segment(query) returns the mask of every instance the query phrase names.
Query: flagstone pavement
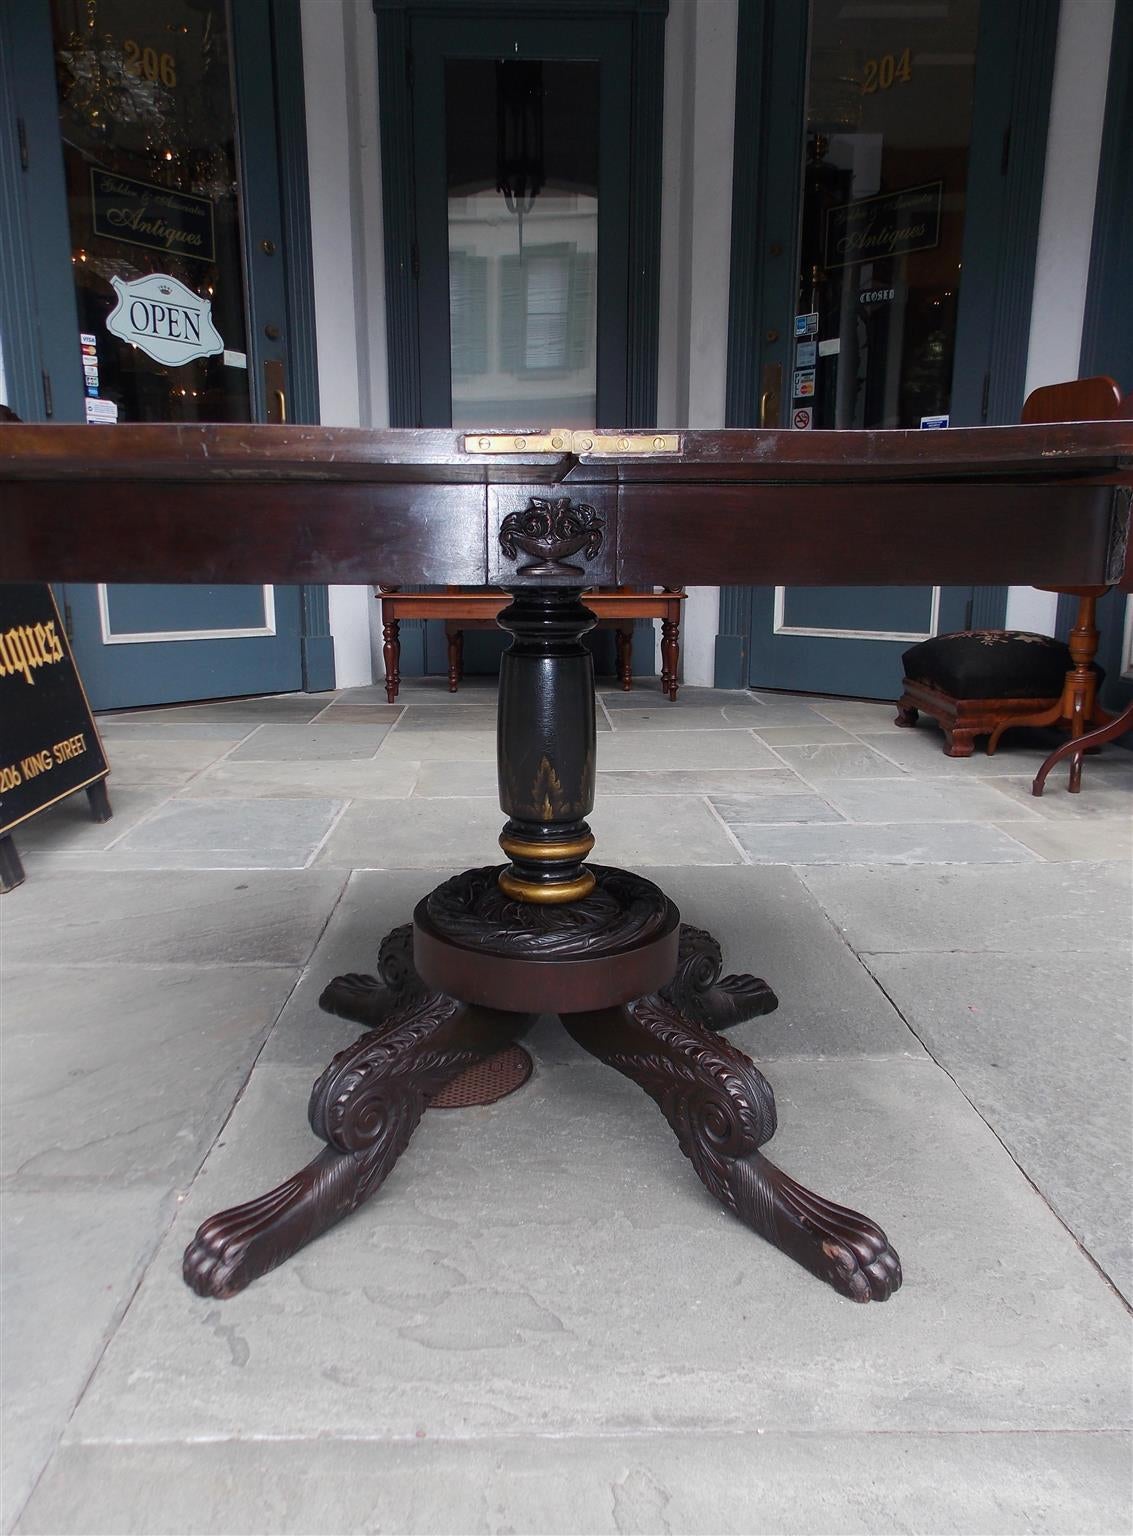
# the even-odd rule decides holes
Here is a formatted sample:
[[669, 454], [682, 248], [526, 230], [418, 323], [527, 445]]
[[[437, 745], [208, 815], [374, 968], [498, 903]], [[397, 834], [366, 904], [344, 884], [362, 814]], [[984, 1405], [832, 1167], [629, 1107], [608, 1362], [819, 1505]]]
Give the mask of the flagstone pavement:
[[766, 976], [781, 1006], [731, 1035], [766, 1068], [780, 1109], [772, 1157], [800, 1180], [880, 1221], [903, 1256], [905, 1285], [885, 1306], [848, 1303], [743, 1228], [705, 1193], [647, 1096], [579, 1050], [552, 1019], [535, 1029], [533, 1079], [494, 1107], [430, 1113], [379, 1195], [292, 1261], [226, 1303], [198, 1299], [181, 1283], [180, 1252], [203, 1216], [277, 1183], [317, 1150], [304, 1115], [311, 1080], [358, 1030], [317, 1010], [319, 989], [337, 971], [372, 969], [378, 941], [442, 875], [496, 858], [493, 685], [471, 681], [455, 696], [423, 679], [389, 708], [380, 687], [102, 716], [115, 818], [92, 824], [81, 794], [20, 830], [27, 883], [0, 900], [0, 1021], [3, 1030], [4, 1532], [1053, 1532], [1126, 1533], [1133, 1524], [1130, 1447], [1131, 1153], [1130, 974], [1133, 754], [1112, 748], [1087, 761], [1082, 794], [1067, 795], [1063, 768], [1037, 801], [1028, 786], [1050, 738], [1016, 733], [994, 758], [947, 759], [932, 724], [898, 731], [885, 704], [687, 688], [669, 705], [650, 683], [600, 695], [596, 858], [644, 870], [723, 944], [728, 966]]

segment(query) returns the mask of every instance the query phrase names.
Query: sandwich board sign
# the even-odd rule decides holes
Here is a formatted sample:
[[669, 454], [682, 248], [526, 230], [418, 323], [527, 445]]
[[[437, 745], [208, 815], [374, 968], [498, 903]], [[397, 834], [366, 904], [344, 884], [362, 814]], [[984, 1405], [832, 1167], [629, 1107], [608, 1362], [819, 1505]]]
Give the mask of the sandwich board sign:
[[50, 585], [44, 584], [0, 584], [0, 889], [10, 889], [24, 877], [9, 834], [34, 815], [81, 789], [86, 789], [96, 821], [107, 820], [111, 812], [103, 783], [109, 769]]

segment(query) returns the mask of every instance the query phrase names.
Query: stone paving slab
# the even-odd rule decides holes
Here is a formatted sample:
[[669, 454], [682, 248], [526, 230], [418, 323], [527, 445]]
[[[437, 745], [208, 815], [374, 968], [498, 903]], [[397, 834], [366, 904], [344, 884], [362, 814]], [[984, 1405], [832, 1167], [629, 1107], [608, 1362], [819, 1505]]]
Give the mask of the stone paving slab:
[[310, 1072], [312, 1082], [336, 1053], [361, 1035], [363, 1029], [357, 1024], [331, 1015], [318, 1008], [318, 998], [329, 981], [342, 973], [375, 973], [380, 942], [390, 930], [410, 921], [415, 905], [446, 876], [435, 870], [357, 870], [352, 873], [326, 927], [258, 1058], [260, 1065], [300, 1065]]
[[321, 725], [362, 724], [389, 725], [400, 719], [404, 711], [402, 705], [376, 704], [341, 704], [336, 702], [329, 705], [314, 717], [313, 723]]
[[918, 726], [875, 734], [863, 727], [858, 733], [861, 740], [907, 771], [930, 775], [969, 779], [987, 776], [1025, 776], [1032, 779], [1045, 757], [1059, 738], [1044, 736], [1042, 744], [1036, 745], [1033, 737], [1007, 733], [993, 756], [988, 756], [980, 743], [970, 757], [953, 759], [944, 753], [944, 734], [934, 728]]
[[380, 759], [384, 762], [394, 759], [415, 761], [419, 763], [430, 761], [451, 762], [496, 762], [496, 740], [494, 731], [450, 728], [444, 730], [407, 732], [391, 731], [382, 745]]
[[294, 798], [208, 799], [203, 797], [169, 800], [138, 827], [127, 833], [106, 856], [109, 863], [145, 868], [223, 867], [245, 869], [302, 868], [311, 860], [343, 810], [347, 802], [329, 798]]
[[[659, 682], [655, 679], [637, 679], [632, 690], [623, 692], [617, 685], [599, 683], [599, 695], [603, 703], [612, 711], [648, 708], [654, 705], [668, 707], [675, 703], [661, 698]], [[761, 708], [760, 702], [749, 691], [698, 687], [680, 687], [675, 705], [681, 708]]]
[[776, 1011], [728, 1031], [728, 1038], [761, 1062], [789, 1056], [818, 1057], [922, 1056], [922, 1048], [859, 960], [830, 923], [822, 909], [793, 871], [780, 867], [685, 868], [651, 868], [650, 875], [676, 903], [685, 922], [709, 930], [722, 946], [725, 971], [753, 973], [767, 981], [780, 1001]]
[[173, 1196], [160, 1185], [141, 1183], [128, 1190], [99, 1188], [96, 1196], [84, 1185], [26, 1192], [6, 1187], [2, 1201], [3, 1267], [0, 1285], [0, 1373], [4, 1406], [3, 1475], [0, 1479], [0, 1529], [8, 1532], [50, 1456], [71, 1413], [173, 1212]]
[[659, 733], [656, 741], [642, 731], [617, 731], [601, 739], [598, 746], [597, 766], [599, 770], [633, 769], [696, 770], [783, 768], [783, 761], [749, 731], [723, 729], [691, 732], [674, 731]]
[[159, 872], [82, 871], [41, 873], [2, 898], [3, 966], [90, 963], [127, 966], [137, 963], [215, 965], [244, 963], [300, 966], [307, 960], [346, 880], [341, 873], [329, 871], [185, 871], [174, 880]]
[[878, 732], [897, 728], [895, 724], [896, 704], [891, 703], [843, 698], [826, 698], [816, 696], [808, 698], [809, 706], [826, 719], [840, 723], [847, 729], [855, 732], [865, 730]]
[[432, 798], [450, 798], [463, 796], [484, 797], [498, 797], [497, 769], [495, 762], [486, 759], [482, 761], [426, 761], [419, 765], [412, 792], [415, 797]]
[[754, 724], [753, 728], [759, 738], [772, 746], [818, 744], [851, 744], [856, 740], [851, 733], [838, 724], [826, 721], [816, 716], [812, 724], [807, 722], [789, 725], [768, 725]]
[[904, 770], [888, 762], [863, 741], [851, 739], [848, 744], [836, 743], [818, 743], [795, 745], [782, 745], [774, 749], [781, 760], [808, 782], [817, 784], [830, 779], [866, 779], [873, 781], [887, 777], [901, 777]]
[[1129, 1440], [1120, 1434], [971, 1435], [659, 1434], [641, 1436], [408, 1441], [221, 1441], [212, 1443], [66, 1447], [58, 1454], [17, 1528], [22, 1536], [165, 1536], [202, 1531], [310, 1536], [365, 1532], [380, 1536], [510, 1536], [517, 1531], [559, 1536], [649, 1536], [660, 1531], [705, 1536], [775, 1532], [777, 1536], [941, 1532], [956, 1536], [987, 1536], [987, 1532], [1056, 1536], [1119, 1536], [1130, 1526]]
[[645, 869], [656, 865], [697, 864], [721, 865], [743, 863], [743, 854], [728, 830], [700, 797], [672, 795], [649, 796], [641, 795], [616, 807], [599, 804], [587, 819], [596, 837], [594, 859], [619, 866]]
[[324, 725], [277, 724], [261, 724], [230, 755], [231, 761], [266, 762], [306, 759], [372, 758], [381, 744], [390, 726], [345, 724], [330, 729]]
[[115, 712], [103, 718], [128, 721], [165, 722], [225, 722], [234, 720], [251, 722], [249, 729], [266, 719], [272, 722], [288, 721], [302, 723], [308, 722], [336, 698], [332, 692], [256, 696], [213, 700], [199, 703]]
[[1068, 963], [1065, 953], [1040, 951], [981, 954], [867, 955], [866, 963], [931, 1052], [948, 1071], [1081, 1242], [1129, 1300], [1133, 1303], [1133, 1137], [1131, 1127], [1129, 998], [1133, 997], [1133, 959], [1127, 951]]
[[412, 797], [404, 800], [354, 801], [338, 820], [315, 858], [315, 867], [402, 869], [458, 870], [494, 861], [503, 819], [496, 798], [427, 799]]
[[755, 824], [798, 824], [832, 822], [844, 822], [846, 818], [824, 797], [800, 785], [802, 793], [744, 794], [727, 797], [709, 796], [709, 801], [716, 813], [731, 827], [736, 829], [745, 825], [751, 827]]
[[197, 776], [177, 792], [179, 798], [232, 799], [284, 799], [307, 798], [327, 800], [404, 798], [413, 791], [419, 765], [413, 760], [392, 760], [381, 754], [373, 759], [331, 759], [261, 763], [223, 759]]
[[882, 824], [943, 821], [951, 822], [1004, 823], [1009, 819], [1038, 822], [1040, 818], [987, 783], [905, 778], [896, 780], [862, 781], [838, 781], [823, 784], [823, 792], [827, 800], [852, 821]]
[[1001, 821], [1001, 828], [1045, 859], [1051, 861], [1071, 861], [1116, 859], [1128, 866], [1133, 857], [1133, 819], [1128, 813], [1119, 817], [1099, 817], [1086, 821], [1031, 821], [1026, 823]]
[[[412, 703], [405, 708], [398, 724], [398, 733], [439, 732], [477, 730], [489, 732], [494, 743], [497, 720], [497, 712], [494, 699], [491, 703], [465, 704], [448, 706], [437, 702], [420, 705]], [[609, 732], [611, 728], [603, 712], [599, 709], [596, 713], [595, 726], [597, 733]]]
[[696, 703], [685, 707], [658, 699], [655, 705], [634, 708], [624, 707], [610, 713], [615, 730], [619, 732], [653, 732], [699, 730], [751, 729], [753, 712], [758, 706], [742, 706], [730, 711]]
[[190, 739], [117, 739], [110, 737], [104, 742], [110, 773], [108, 788], [112, 797], [117, 787], [126, 785], [147, 788], [180, 786], [228, 752], [232, 745], [232, 739], [203, 739], [195, 736]]
[[771, 766], [724, 768], [677, 768], [597, 769], [596, 801], [600, 804], [606, 795], [671, 794], [686, 794], [764, 796], [805, 793], [810, 790], [793, 772], [780, 763], [773, 762]]
[[[100, 823], [93, 821], [86, 793], [81, 790], [35, 816], [15, 829], [13, 836], [21, 855], [42, 850], [63, 850], [72, 852], [101, 851], [117, 841], [166, 800], [169, 791], [128, 785], [116, 786], [113, 779], [107, 784], [114, 814], [109, 821]], [[28, 860], [28, 869], [34, 868], [35, 860]]]
[[[449, 692], [447, 674], [443, 676], [405, 678], [401, 681], [395, 707], [411, 704], [468, 704], [480, 707], [489, 699], [494, 701], [498, 693], [496, 676], [467, 676], [456, 693]], [[336, 706], [383, 705], [387, 703], [385, 682], [341, 690], [333, 701]]]
[[249, 1073], [258, 1050], [282, 1008], [297, 974], [287, 966], [88, 966], [56, 969], [46, 994], [41, 970], [9, 965], [5, 967], [3, 1009], [4, 1109], [0, 1126], [0, 1170], [5, 1178], [35, 1183], [103, 1179], [119, 1188], [141, 1181], [184, 1186], [191, 1180]]
[[1030, 792], [1034, 776], [994, 778], [984, 780], [1009, 798], [1044, 820], [1063, 821], [1127, 818], [1133, 813], [1133, 776], [1126, 782], [1116, 774], [1105, 780], [1100, 780], [1090, 772], [1095, 765], [1094, 759], [1087, 758], [1083, 776], [1083, 787], [1078, 794], [1070, 794], [1066, 788], [1066, 764], [1055, 768], [1048, 779], [1043, 795], [1036, 797]]
[[986, 865], [923, 868], [835, 867], [807, 869], [803, 879], [856, 950], [872, 952], [977, 951], [1083, 951], [1128, 953], [1132, 884], [1131, 871], [1118, 862], [1056, 864], [1034, 861], [1014, 867]]
[[774, 1074], [781, 1116], [774, 1156], [804, 1183], [864, 1208], [886, 1227], [905, 1259], [906, 1286], [890, 1303], [860, 1307], [841, 1298], [748, 1232], [702, 1190], [653, 1104], [633, 1085], [602, 1066], [546, 1068], [523, 1093], [478, 1112], [429, 1116], [379, 1196], [288, 1264], [226, 1303], [197, 1299], [180, 1279], [181, 1248], [204, 1215], [292, 1173], [317, 1147], [305, 1125], [306, 1071], [271, 1067], [258, 1069], [147, 1274], [68, 1428], [65, 1441], [114, 1443], [268, 1436], [390, 1438], [761, 1431], [1083, 1430], [1124, 1427], [1129, 1419], [1128, 1312], [947, 1077], [927, 1062], [780, 1063]]
[[835, 825], [823, 824], [790, 826], [730, 824], [732, 832], [752, 862], [837, 866], [874, 865], [1030, 863], [1038, 856], [1004, 829], [970, 823], [910, 822], [897, 825], [860, 825], [841, 822]]
[[99, 734], [105, 744], [113, 746], [120, 743], [145, 742], [207, 741], [233, 747], [261, 723], [261, 719], [253, 718], [239, 720], [234, 717], [196, 720], [179, 715], [175, 718], [165, 718], [159, 711], [136, 716], [96, 716]]

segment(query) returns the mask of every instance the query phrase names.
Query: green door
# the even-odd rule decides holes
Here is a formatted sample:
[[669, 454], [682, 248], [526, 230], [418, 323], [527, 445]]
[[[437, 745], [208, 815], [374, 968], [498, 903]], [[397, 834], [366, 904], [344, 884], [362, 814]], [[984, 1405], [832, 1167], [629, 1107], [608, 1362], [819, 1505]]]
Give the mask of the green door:
[[[988, 300], [1001, 290], [1011, 311], [1030, 292], [1034, 244], [1010, 267], [1003, 225], [1020, 177], [1011, 150], [1012, 113], [1021, 118], [1021, 92], [1010, 90], [1013, 71], [1027, 70], [1033, 94], [1049, 84], [1054, 42], [1048, 6], [1033, 7], [1029, 22], [1012, 0], [944, 0], [929, 7], [847, 6], [840, 0], [811, 0], [808, 6], [747, 0], [741, 32], [740, 82], [756, 51], [775, 59], [776, 73], [754, 106], [750, 93], [739, 92], [737, 144], [756, 114], [769, 136], [755, 186], [749, 169], [738, 161], [736, 216], [742, 215], [744, 194], [763, 198], [734, 247], [730, 424], [780, 426], [802, 431], [884, 428], [916, 432], [1018, 417], [1027, 334], [999, 340]], [[989, 619], [1006, 593], [975, 593], [968, 587], [749, 588], [746, 666], [738, 680], [758, 687], [885, 698], [899, 693], [902, 651], [920, 639]], [[1041, 171], [1043, 143], [1032, 133], [1013, 153]], [[995, 366], [1017, 382], [991, 389]], [[1037, 47], [1040, 67], [1023, 55]], [[723, 607], [744, 607], [729, 593]]]
[[[642, 240], [630, 227], [634, 110], [653, 85], [636, 44], [643, 24], [631, 7], [592, 6], [558, 17], [525, 15], [517, 8], [480, 8], [476, 18], [428, 7], [410, 15], [407, 41], [411, 87], [407, 113], [411, 129], [414, 302], [417, 338], [415, 419], [419, 425], [467, 427], [576, 427], [630, 423], [641, 394], [634, 388], [643, 360], [631, 358], [629, 339], [633, 262]], [[443, 625], [405, 622], [402, 673], [448, 671]], [[495, 632], [468, 632], [463, 653], [466, 672], [495, 672], [505, 637]], [[639, 672], [653, 672], [653, 625], [646, 623], [635, 651]], [[613, 643], [606, 633], [596, 637], [604, 659], [612, 671]], [[655, 231], [647, 264], [656, 270]]]

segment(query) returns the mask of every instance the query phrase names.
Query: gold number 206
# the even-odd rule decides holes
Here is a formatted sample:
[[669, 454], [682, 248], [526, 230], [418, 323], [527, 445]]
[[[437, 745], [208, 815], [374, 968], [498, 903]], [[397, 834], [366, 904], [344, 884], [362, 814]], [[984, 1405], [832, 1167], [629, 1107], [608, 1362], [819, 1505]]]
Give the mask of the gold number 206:
[[151, 46], [141, 47], [135, 39], [125, 39], [123, 43], [127, 73], [136, 77], [143, 77], [154, 82], [160, 80], [165, 86], [174, 87], [177, 83], [176, 62], [172, 53], [164, 52], [160, 54]]
[[898, 82], [907, 83], [911, 78], [911, 67], [910, 50], [907, 46], [898, 56], [888, 52], [878, 58], [870, 58], [865, 61], [862, 94], [871, 94], [889, 89]]

